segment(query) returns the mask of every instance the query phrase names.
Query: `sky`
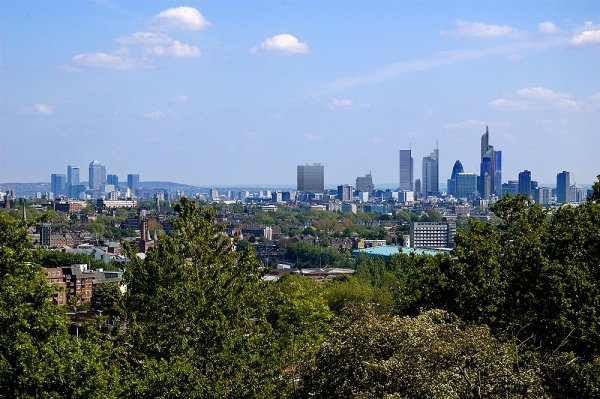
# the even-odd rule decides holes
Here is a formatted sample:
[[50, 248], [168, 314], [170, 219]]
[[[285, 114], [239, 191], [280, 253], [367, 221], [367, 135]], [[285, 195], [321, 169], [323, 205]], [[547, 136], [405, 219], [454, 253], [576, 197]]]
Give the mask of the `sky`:
[[412, 148], [416, 179], [421, 177], [421, 161], [438, 145], [440, 182], [443, 186], [458, 158], [467, 172], [479, 172], [480, 138], [489, 125], [490, 144], [503, 152], [503, 181], [516, 180], [520, 170], [531, 170], [533, 180], [554, 185], [559, 171], [568, 170], [577, 184], [591, 184], [600, 172], [600, 2], [596, 1], [199, 1], [4, 1], [0, 2], [0, 182], [49, 182], [51, 173], [66, 173], [67, 164], [81, 165], [83, 180], [87, 180], [87, 164], [96, 159], [124, 181], [128, 173], [139, 173], [142, 181], [163, 180], [197, 185], [296, 184], [296, 165], [317, 162], [325, 165], [325, 185], [354, 184], [356, 177], [371, 172], [375, 185], [398, 185], [398, 150]]

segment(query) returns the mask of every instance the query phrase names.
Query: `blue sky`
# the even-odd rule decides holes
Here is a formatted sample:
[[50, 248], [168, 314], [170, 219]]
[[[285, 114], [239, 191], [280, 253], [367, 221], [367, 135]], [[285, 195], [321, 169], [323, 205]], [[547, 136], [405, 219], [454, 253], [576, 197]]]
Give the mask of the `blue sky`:
[[478, 172], [480, 137], [489, 124], [491, 144], [503, 152], [503, 180], [516, 179], [518, 172], [529, 168], [535, 181], [553, 183], [559, 171], [570, 170], [579, 184], [590, 184], [600, 172], [600, 2], [592, 1], [195, 1], [4, 1], [0, 8], [0, 182], [49, 181], [49, 173], [65, 173], [67, 164], [79, 164], [85, 170], [92, 159], [100, 160], [111, 174], [141, 173], [141, 180], [168, 180], [200, 185], [295, 184], [297, 164], [320, 162], [325, 165], [326, 184], [354, 183], [355, 177], [372, 171], [375, 184], [398, 184], [398, 150], [412, 146], [416, 177], [420, 177], [421, 161], [439, 141], [441, 183], [445, 183], [457, 158], [468, 172]]

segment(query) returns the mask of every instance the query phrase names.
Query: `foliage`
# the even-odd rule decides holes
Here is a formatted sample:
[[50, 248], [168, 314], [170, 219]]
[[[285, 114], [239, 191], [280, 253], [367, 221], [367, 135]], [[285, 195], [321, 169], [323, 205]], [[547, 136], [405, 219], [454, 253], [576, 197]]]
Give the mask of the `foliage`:
[[124, 312], [123, 303], [123, 295], [118, 284], [104, 282], [95, 285], [91, 302], [92, 309], [102, 311], [102, 314], [114, 318], [118, 318], [122, 316]]
[[279, 368], [280, 358], [273, 341], [272, 329], [267, 321], [268, 305], [260, 266], [250, 249], [242, 252], [232, 250], [232, 241], [213, 224], [214, 210], [204, 208], [184, 198], [175, 209], [180, 217], [172, 222], [177, 234], [173, 237], [162, 236], [160, 245], [143, 260], [137, 259], [128, 264], [126, 275], [128, 293], [125, 298], [129, 332], [125, 342], [130, 349], [126, 359], [132, 397], [270, 397], [283, 390], [285, 381]]
[[541, 384], [540, 371], [537, 367], [521, 368], [518, 363], [518, 356], [513, 345], [500, 343], [492, 337], [487, 327], [467, 325], [443, 311], [433, 310], [414, 317], [389, 317], [375, 313], [367, 308], [349, 318], [338, 319], [332, 334], [320, 348], [313, 362], [302, 367], [303, 385], [296, 397], [357, 398], [514, 398], [545, 397]]

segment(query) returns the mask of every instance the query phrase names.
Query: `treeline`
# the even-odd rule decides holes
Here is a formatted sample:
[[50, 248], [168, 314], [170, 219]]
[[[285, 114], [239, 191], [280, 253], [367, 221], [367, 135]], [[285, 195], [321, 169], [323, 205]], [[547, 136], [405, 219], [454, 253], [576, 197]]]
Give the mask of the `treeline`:
[[565, 206], [549, 214], [524, 197], [504, 198], [492, 207], [501, 224], [493, 226], [475, 221], [456, 236], [456, 249], [448, 256], [395, 256], [386, 261], [362, 256], [356, 260], [356, 274], [321, 284], [300, 276], [289, 276], [274, 284], [262, 281], [264, 272], [249, 246], [242, 251], [231, 251], [233, 243], [213, 225], [214, 211], [185, 200], [176, 208], [175, 235], [162, 237], [161, 244], [143, 260], [132, 256], [124, 277], [129, 292], [116, 303], [108, 291], [94, 305], [108, 307], [115, 326], [107, 331], [102, 328], [105, 314], [82, 327], [77, 338], [68, 334], [65, 310], [48, 300], [51, 292], [40, 266], [40, 255], [27, 242], [26, 228], [13, 219], [0, 215], [0, 396], [22, 398], [151, 398], [260, 398], [283, 397], [361, 398], [442, 397], [471, 398], [592, 398], [600, 396], [600, 291], [597, 284], [600, 274], [600, 182], [596, 182], [591, 200], [577, 207]]

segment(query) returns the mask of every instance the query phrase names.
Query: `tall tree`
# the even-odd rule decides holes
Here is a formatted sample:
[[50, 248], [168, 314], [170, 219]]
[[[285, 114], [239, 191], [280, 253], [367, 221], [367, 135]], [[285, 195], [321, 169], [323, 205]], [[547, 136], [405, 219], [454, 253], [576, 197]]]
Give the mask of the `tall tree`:
[[243, 252], [234, 252], [231, 241], [214, 222], [214, 209], [206, 209], [184, 198], [175, 209], [179, 217], [172, 222], [175, 232], [173, 237], [162, 236], [158, 247], [148, 253], [144, 260], [136, 259], [128, 265], [126, 276], [128, 291], [126, 298], [129, 334], [127, 343], [131, 348], [126, 360], [130, 371], [131, 397], [190, 397], [213, 398], [242, 397], [270, 397], [285, 391], [285, 379], [280, 370], [281, 362], [273, 337], [271, 326], [266, 319], [268, 308], [260, 264], [249, 249]]

